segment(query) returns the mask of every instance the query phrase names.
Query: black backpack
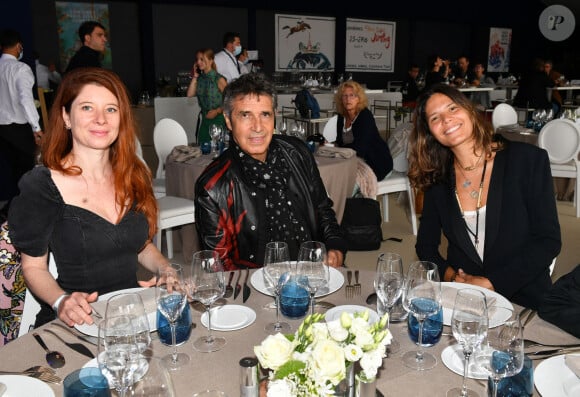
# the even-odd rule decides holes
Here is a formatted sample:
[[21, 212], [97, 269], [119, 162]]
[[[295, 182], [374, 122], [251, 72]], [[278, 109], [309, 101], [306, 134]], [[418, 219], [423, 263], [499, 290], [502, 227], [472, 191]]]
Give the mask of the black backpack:
[[296, 95], [294, 101], [293, 101], [300, 114], [301, 118], [311, 118], [313, 119], [320, 118], [320, 108], [318, 103], [315, 97], [311, 93], [308, 89], [301, 89]]

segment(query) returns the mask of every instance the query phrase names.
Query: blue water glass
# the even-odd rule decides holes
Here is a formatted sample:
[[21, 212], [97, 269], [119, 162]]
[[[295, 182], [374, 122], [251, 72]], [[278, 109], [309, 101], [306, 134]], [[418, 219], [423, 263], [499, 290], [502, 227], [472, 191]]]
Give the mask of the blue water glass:
[[[441, 338], [443, 327], [443, 309], [441, 308], [438, 312], [426, 318], [423, 325], [422, 342], [423, 340], [422, 347], [429, 347], [438, 343]], [[414, 314], [410, 313], [407, 318], [408, 326], [408, 334], [411, 340], [416, 344], [418, 340], [419, 328], [419, 323]]]
[[209, 154], [211, 151], [211, 142], [202, 142], [200, 145], [200, 147], [202, 154]]
[[[534, 389], [533, 370], [533, 364], [531, 359], [527, 355], [524, 358], [524, 364], [521, 372], [513, 376], [501, 379], [498, 385], [497, 397], [532, 397]], [[488, 397], [491, 397], [493, 380], [489, 377], [488, 380]]]
[[99, 368], [93, 367], [84, 368], [78, 369], [67, 375], [63, 381], [63, 397], [111, 397], [110, 387], [106, 379], [102, 374]]
[[[192, 322], [189, 304], [186, 304], [180, 316], [177, 321], [176, 330], [176, 345], [182, 344], [188, 340], [191, 333], [191, 326]], [[157, 312], [157, 329], [160, 341], [164, 344], [168, 346], [172, 345], [171, 327], [168, 321], [158, 309]]]
[[310, 294], [307, 287], [307, 279], [303, 276], [298, 280], [296, 276], [292, 276], [281, 288], [280, 297], [280, 312], [286, 317], [292, 319], [296, 319], [304, 317], [308, 311], [310, 303]]

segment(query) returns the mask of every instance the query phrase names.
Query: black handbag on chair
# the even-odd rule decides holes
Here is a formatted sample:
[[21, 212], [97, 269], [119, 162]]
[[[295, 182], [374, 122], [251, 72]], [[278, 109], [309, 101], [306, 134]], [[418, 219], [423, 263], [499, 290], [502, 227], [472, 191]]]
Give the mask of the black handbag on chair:
[[379, 249], [383, 240], [382, 233], [382, 220], [379, 202], [371, 198], [359, 197], [347, 198], [341, 225], [341, 228], [348, 245], [348, 250], [355, 251], [362, 251], [375, 250]]

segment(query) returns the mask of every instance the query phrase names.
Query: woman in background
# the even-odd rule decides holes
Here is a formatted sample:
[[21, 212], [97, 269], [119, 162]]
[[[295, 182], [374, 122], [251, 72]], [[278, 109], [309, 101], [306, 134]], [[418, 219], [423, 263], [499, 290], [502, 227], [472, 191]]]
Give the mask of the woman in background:
[[[152, 272], [169, 262], [150, 241], [156, 232], [157, 203], [152, 190], [151, 174], [145, 163], [138, 158], [136, 152], [136, 126], [126, 88], [118, 76], [109, 70], [98, 68], [78, 68], [66, 74], [58, 89], [50, 115], [50, 122], [43, 140], [41, 154], [43, 164], [26, 173], [20, 181], [21, 194], [13, 200], [8, 219], [14, 244], [22, 254], [22, 266], [26, 284], [33, 294], [43, 302], [35, 326], [39, 326], [57, 317], [70, 326], [86, 323], [92, 324], [90, 303], [96, 301], [100, 294], [138, 286], [136, 272], [139, 263]], [[53, 253], [59, 274], [57, 281], [48, 270], [49, 250]]]
[[357, 82], [349, 80], [339, 86], [335, 95], [335, 101], [338, 115], [335, 145], [350, 148], [356, 151], [358, 157], [362, 158], [373, 171], [378, 181], [383, 179], [393, 168], [393, 161], [387, 143], [380, 135], [373, 114], [368, 108], [368, 99], [362, 86]]
[[221, 126], [225, 131], [225, 120], [223, 114], [223, 92], [227, 84], [225, 77], [219, 74], [214, 59], [214, 53], [212, 49], [207, 48], [196, 51], [196, 61], [192, 70], [192, 79], [187, 91], [187, 97], [191, 97], [196, 96], [201, 109], [202, 121], [199, 127], [197, 138], [199, 144], [211, 141], [209, 130], [211, 124], [216, 124]]

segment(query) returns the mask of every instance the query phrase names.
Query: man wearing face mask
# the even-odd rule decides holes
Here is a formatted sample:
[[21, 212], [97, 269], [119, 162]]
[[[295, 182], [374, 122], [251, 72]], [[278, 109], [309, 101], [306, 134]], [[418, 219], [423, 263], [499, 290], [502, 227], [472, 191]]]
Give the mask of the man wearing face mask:
[[39, 114], [34, 103], [33, 90], [35, 79], [31, 68], [25, 63], [20, 61], [23, 55], [23, 46], [20, 34], [16, 31], [8, 29], [0, 32], [0, 45], [2, 49], [0, 60], [0, 162], [2, 166], [2, 187], [0, 191], [0, 202], [7, 202], [0, 211], [3, 215], [7, 212], [10, 201], [18, 192], [17, 184], [21, 176], [34, 167], [34, 161], [36, 146], [40, 144], [43, 133], [39, 121]]
[[240, 66], [236, 58], [242, 51], [240, 34], [236, 32], [225, 32], [223, 39], [223, 44], [224, 48], [216, 54], [214, 60], [217, 67], [217, 72], [225, 77], [228, 83], [231, 82], [240, 76]]

